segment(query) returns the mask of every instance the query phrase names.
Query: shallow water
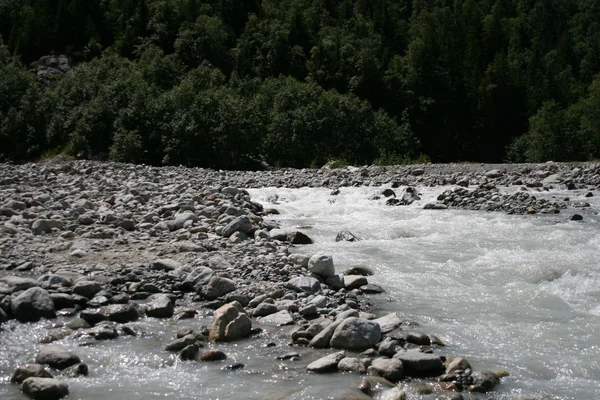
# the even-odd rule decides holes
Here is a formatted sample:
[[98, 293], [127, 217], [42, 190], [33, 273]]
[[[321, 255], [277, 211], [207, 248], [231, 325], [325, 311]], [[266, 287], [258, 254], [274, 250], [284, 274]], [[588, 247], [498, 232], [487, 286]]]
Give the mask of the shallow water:
[[[493, 393], [481, 398], [510, 399], [532, 396], [549, 399], [592, 399], [600, 396], [600, 229], [600, 217], [587, 213], [582, 223], [568, 222], [572, 209], [553, 216], [511, 216], [501, 213], [422, 210], [422, 205], [437, 196], [444, 188], [424, 189], [422, 202], [409, 207], [386, 207], [383, 201], [367, 200], [381, 188], [341, 188], [341, 195], [333, 197], [328, 189], [250, 189], [252, 197], [266, 206], [278, 208], [282, 214], [274, 217], [287, 229], [300, 228], [315, 240], [315, 245], [297, 247], [294, 251], [310, 254], [322, 250], [332, 254], [339, 272], [352, 265], [369, 265], [377, 273], [369, 280], [386, 288], [387, 294], [373, 297], [378, 312], [398, 311], [404, 318], [420, 322], [422, 331], [440, 336], [448, 345], [441, 354], [466, 356], [475, 369], [507, 369], [511, 373]], [[68, 339], [57, 342], [71, 349], [90, 365], [90, 377], [67, 380], [71, 391], [70, 399], [290, 399], [324, 399], [361, 382], [355, 374], [317, 375], [304, 373], [304, 366], [328, 352], [288, 346], [288, 329], [267, 328], [264, 334], [244, 342], [216, 346], [230, 355], [228, 360], [216, 363], [182, 362], [163, 350], [179, 327], [208, 325], [212, 319], [208, 313], [202, 318], [175, 322], [143, 319], [132, 325], [142, 334], [87, 346], [82, 340]], [[37, 343], [57, 321], [34, 324], [7, 323], [0, 335], [0, 399], [14, 400], [26, 398], [8, 380], [16, 365], [33, 361], [36, 353], [43, 345]], [[346, 228], [364, 240], [355, 243], [335, 242], [336, 232]], [[302, 356], [300, 361], [276, 361], [275, 356], [298, 351]], [[221, 370], [222, 366], [241, 361], [246, 367], [235, 372]], [[596, 211], [600, 208], [600, 197], [586, 199]], [[584, 193], [564, 192], [543, 194], [576, 197]], [[274, 194], [279, 196], [276, 206], [269, 200]]]
[[[386, 287], [388, 302], [381, 307], [422, 323], [423, 331], [438, 334], [448, 346], [445, 350], [446, 355], [462, 355], [468, 358], [475, 369], [507, 369], [511, 374], [493, 394], [493, 398], [508, 399], [530, 396], [566, 399], [591, 399], [600, 397], [600, 233], [600, 218], [592, 212], [600, 209], [600, 198], [583, 198], [584, 192], [548, 192], [537, 195], [590, 202], [592, 211], [585, 212], [583, 222], [570, 222], [568, 216], [581, 210], [568, 209], [557, 215], [533, 216], [512, 216], [508, 214], [450, 210], [423, 210], [422, 205], [434, 199], [444, 188], [423, 188], [422, 201], [409, 207], [387, 207], [384, 200], [367, 200], [382, 189], [365, 187], [361, 188], [342, 188], [339, 196], [330, 196], [328, 189], [267, 189], [251, 191], [251, 195], [266, 204], [277, 194], [277, 207], [283, 214], [274, 217], [286, 228], [305, 227], [303, 231], [316, 241], [314, 245], [295, 250], [309, 254], [321, 250], [333, 255], [338, 272], [351, 265], [369, 265], [377, 271], [370, 281]], [[335, 242], [336, 232], [346, 228], [364, 240], [358, 242]]]

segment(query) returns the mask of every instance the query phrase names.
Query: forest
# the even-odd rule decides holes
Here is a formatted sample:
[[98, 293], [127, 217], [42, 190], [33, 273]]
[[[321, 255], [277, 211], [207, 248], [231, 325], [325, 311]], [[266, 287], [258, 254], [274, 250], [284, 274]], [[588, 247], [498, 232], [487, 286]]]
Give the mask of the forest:
[[[534, 162], [600, 159], [600, 0], [65, 0], [0, 0], [0, 160], [20, 162], [62, 153], [75, 157], [159, 165], [179, 165], [231, 169], [256, 169], [266, 167], [317, 167], [331, 161], [355, 164], [386, 164], [420, 162]], [[35, 72], [41, 56], [67, 55], [73, 70], [41, 79]]]

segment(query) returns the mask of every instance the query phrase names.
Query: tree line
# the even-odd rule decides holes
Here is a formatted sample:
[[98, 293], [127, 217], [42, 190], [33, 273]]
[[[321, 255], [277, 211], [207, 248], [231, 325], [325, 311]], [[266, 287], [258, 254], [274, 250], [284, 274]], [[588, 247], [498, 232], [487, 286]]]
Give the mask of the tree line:
[[[226, 168], [259, 168], [261, 164], [298, 167], [317, 166], [333, 159], [359, 164], [409, 162], [416, 159], [435, 161], [543, 161], [586, 160], [600, 157], [600, 2], [591, 0], [98, 0], [0, 0], [0, 159], [29, 160], [48, 152], [66, 152], [75, 156], [120, 161]], [[64, 77], [41, 83], [31, 71], [40, 56], [66, 53], [77, 67]]]

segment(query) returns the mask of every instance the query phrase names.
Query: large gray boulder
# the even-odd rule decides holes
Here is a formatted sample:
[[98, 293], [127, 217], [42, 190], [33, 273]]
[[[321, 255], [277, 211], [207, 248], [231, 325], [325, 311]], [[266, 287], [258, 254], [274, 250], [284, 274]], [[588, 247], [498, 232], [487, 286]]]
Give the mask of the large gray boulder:
[[146, 314], [148, 317], [159, 318], [169, 318], [173, 316], [174, 312], [174, 306], [171, 300], [167, 295], [163, 294], [159, 294], [157, 295], [153, 295], [150, 302], [146, 306]]
[[22, 277], [9, 275], [4, 277], [0, 278], [0, 283], [4, 284], [9, 287], [8, 293], [14, 293], [19, 291], [26, 290], [30, 288], [38, 286], [38, 284], [36, 280], [29, 278], [24, 278]]
[[333, 333], [330, 343], [331, 347], [353, 350], [363, 350], [371, 347], [380, 341], [382, 335], [380, 327], [377, 323], [361, 318], [351, 317], [343, 320]]
[[215, 274], [214, 270], [210, 268], [204, 266], [200, 266], [195, 268], [187, 275], [183, 284], [184, 289], [189, 290], [193, 289], [197, 291], [201, 290], [202, 286], [206, 284]]
[[345, 351], [334, 353], [321, 358], [311, 363], [307, 366], [307, 370], [311, 372], [319, 373], [336, 372], [338, 369], [338, 365], [341, 360], [345, 358]]
[[321, 288], [320, 282], [316, 279], [312, 277], [297, 277], [289, 280], [286, 284], [286, 288], [291, 289], [297, 292], [303, 292], [307, 293], [312, 294], [319, 292]]
[[98, 293], [102, 290], [102, 285], [97, 282], [93, 281], [84, 280], [80, 280], [75, 283], [71, 291], [75, 294], [91, 299]]
[[309, 271], [318, 275], [325, 277], [331, 276], [335, 274], [335, 270], [333, 261], [332, 257], [323, 253], [318, 253], [309, 258], [308, 269]]
[[210, 329], [209, 338], [212, 341], [231, 341], [240, 339], [249, 336], [251, 332], [252, 326], [251, 319], [244, 313], [240, 311], [244, 309], [238, 301], [234, 301], [223, 306], [215, 311], [213, 322]]
[[424, 353], [416, 350], [403, 351], [405, 350], [396, 353], [392, 358], [399, 359], [404, 364], [404, 375], [413, 377], [432, 376], [441, 375], [445, 371], [443, 363], [440, 357], [436, 355], [428, 353]]
[[292, 314], [287, 310], [281, 310], [281, 311], [259, 318], [258, 321], [264, 324], [278, 326], [283, 326], [293, 324], [294, 320]]
[[105, 316], [107, 320], [113, 321], [119, 323], [126, 323], [135, 321], [139, 319], [140, 314], [136, 306], [129, 304], [115, 304], [106, 306], [101, 309], [101, 313]]
[[234, 281], [230, 279], [217, 276], [213, 276], [208, 282], [207, 284], [202, 287], [201, 292], [204, 297], [209, 300], [213, 300], [218, 298], [226, 294], [236, 290], [236, 286]]
[[388, 333], [399, 327], [402, 323], [402, 321], [396, 312], [394, 312], [374, 320], [372, 321], [375, 322], [379, 325], [383, 334]]
[[67, 396], [69, 393], [68, 385], [58, 379], [50, 378], [31, 377], [24, 380], [21, 386], [23, 393], [35, 400], [56, 400]]
[[74, 284], [70, 279], [60, 275], [54, 274], [45, 274], [47, 275], [40, 276], [37, 281], [42, 288], [47, 289], [54, 287], [70, 287]]
[[402, 362], [400, 360], [393, 358], [389, 359], [381, 358], [373, 360], [371, 364], [368, 369], [371, 372], [388, 380], [392, 382], [398, 382], [404, 375]]
[[28, 289], [12, 300], [11, 305], [11, 310], [14, 317], [21, 322], [33, 322], [38, 321], [43, 318], [51, 319], [56, 317], [56, 313], [53, 301], [47, 291], [38, 287], [35, 287]]
[[44, 347], [40, 350], [35, 359], [35, 362], [39, 364], [46, 364], [54, 368], [61, 370], [76, 364], [81, 363], [81, 358], [64, 347], [52, 345]]
[[249, 234], [253, 231], [254, 227], [251, 222], [249, 217], [244, 215], [236, 218], [223, 228], [222, 232], [222, 236], [227, 237], [231, 236], [234, 233], [239, 231], [244, 233]]
[[183, 264], [178, 261], [170, 259], [159, 259], [154, 261], [151, 265], [151, 269], [158, 271], [173, 271], [183, 266]]
[[28, 364], [24, 365], [18, 366], [11, 377], [11, 383], [22, 383], [26, 379], [32, 377], [52, 378], [53, 377], [42, 365], [38, 364]]
[[341, 323], [343, 321], [341, 320], [336, 321], [325, 327], [313, 337], [309, 344], [309, 346], [316, 348], [325, 348], [329, 347], [330, 342], [334, 332]]

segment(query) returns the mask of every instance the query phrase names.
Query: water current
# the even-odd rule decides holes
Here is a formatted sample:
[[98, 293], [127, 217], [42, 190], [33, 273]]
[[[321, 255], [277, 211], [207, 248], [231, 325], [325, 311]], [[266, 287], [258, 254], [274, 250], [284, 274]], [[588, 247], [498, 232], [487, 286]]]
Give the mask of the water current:
[[[249, 190], [253, 199], [281, 211], [281, 215], [273, 216], [284, 228], [301, 230], [315, 240], [314, 245], [296, 247], [293, 251], [309, 255], [321, 250], [333, 254], [338, 273], [353, 265], [368, 265], [376, 272], [369, 280], [384, 287], [388, 293], [373, 298], [376, 313], [397, 312], [405, 319], [420, 322], [422, 331], [438, 335], [448, 345], [440, 354], [466, 357], [475, 369], [505, 369], [511, 373], [486, 399], [600, 399], [600, 217], [591, 212], [585, 213], [583, 222], [569, 221], [570, 209], [556, 215], [532, 216], [513, 216], [500, 213], [448, 210], [423, 210], [422, 206], [436, 197], [444, 188], [426, 188], [421, 191], [423, 200], [408, 207], [387, 207], [384, 200], [368, 200], [382, 188], [359, 188], [342, 188], [339, 196], [331, 196], [328, 189], [293, 189], [271, 188]], [[90, 365], [90, 377], [67, 379], [71, 393], [69, 399], [296, 399], [325, 399], [344, 389], [357, 386], [361, 379], [355, 375], [322, 376], [304, 373], [305, 364], [327, 353], [306, 348], [288, 347], [289, 329], [265, 327], [266, 333], [246, 342], [208, 346], [224, 350], [230, 358], [222, 363], [181, 362], [163, 349], [179, 327], [208, 325], [211, 320], [210, 312], [203, 317], [185, 321], [145, 319], [131, 325], [142, 333], [136, 337], [122, 337], [113, 341], [94, 343], [68, 338], [57, 343], [71, 349]], [[33, 361], [35, 354], [42, 346], [38, 341], [62, 321], [50, 321], [34, 324], [18, 324], [13, 321], [5, 325], [0, 335], [0, 399], [19, 400], [26, 398], [8, 380], [16, 365]], [[600, 210], [600, 197], [583, 198], [584, 192], [568, 191], [542, 194], [588, 201], [594, 210]], [[348, 229], [363, 240], [357, 242], [335, 242], [336, 232]], [[292, 351], [301, 353], [301, 361], [276, 361], [274, 357]], [[237, 371], [223, 371], [222, 366], [241, 361], [246, 367]], [[413, 400], [431, 398], [410, 396]]]

